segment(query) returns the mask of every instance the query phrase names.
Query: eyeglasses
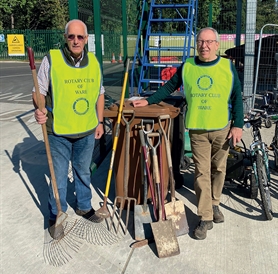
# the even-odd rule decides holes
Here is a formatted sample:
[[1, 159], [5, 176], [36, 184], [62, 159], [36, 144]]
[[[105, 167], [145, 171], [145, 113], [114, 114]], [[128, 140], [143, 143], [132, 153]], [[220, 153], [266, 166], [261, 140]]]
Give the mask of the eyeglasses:
[[203, 45], [204, 42], [206, 45], [210, 45], [214, 42], [217, 42], [217, 40], [197, 40], [197, 45], [199, 46]]
[[68, 36], [67, 34], [67, 38], [70, 42], [71, 41], [75, 39], [76, 36], [79, 41], [83, 41], [84, 40], [86, 36], [79, 35], [69, 34]]

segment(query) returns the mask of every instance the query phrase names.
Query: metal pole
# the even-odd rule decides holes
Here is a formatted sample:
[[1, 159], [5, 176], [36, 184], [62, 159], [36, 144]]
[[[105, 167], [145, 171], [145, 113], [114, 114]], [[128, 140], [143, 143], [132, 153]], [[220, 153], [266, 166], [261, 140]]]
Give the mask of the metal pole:
[[95, 44], [96, 56], [101, 66], [102, 69], [103, 67], [102, 51], [101, 32], [101, 22], [100, 13], [101, 15], [100, 8], [100, 0], [93, 0], [93, 8], [94, 24], [95, 40]]
[[[122, 0], [122, 26], [123, 44], [123, 59], [125, 67], [126, 65], [126, 61], [128, 57], [127, 44], [127, 15], [126, 4], [126, 0]], [[125, 98], [129, 98], [129, 85], [126, 85], [125, 96]]]
[[[236, 47], [240, 46], [241, 40], [241, 27], [242, 7], [242, 0], [237, 0], [237, 9], [236, 30], [236, 38], [235, 45]], [[236, 61], [235, 65], [237, 69], [239, 66], [239, 61], [236, 57]]]
[[209, 19], [208, 26], [211, 27], [212, 27], [212, 8], [213, 4], [212, 6], [212, 0], [211, 0], [209, 4]]
[[70, 20], [77, 19], [78, 19], [78, 5], [77, 0], [70, 0], [68, 1], [69, 5], [69, 14]]
[[255, 40], [256, 22], [257, 0], [247, 0], [246, 15], [246, 31], [245, 38], [244, 71], [244, 75], [243, 94], [249, 97], [246, 102], [248, 102], [244, 106], [244, 113], [246, 113], [254, 106], [252, 102], [252, 98], [254, 83], [253, 85], [254, 75], [254, 69], [255, 47]]

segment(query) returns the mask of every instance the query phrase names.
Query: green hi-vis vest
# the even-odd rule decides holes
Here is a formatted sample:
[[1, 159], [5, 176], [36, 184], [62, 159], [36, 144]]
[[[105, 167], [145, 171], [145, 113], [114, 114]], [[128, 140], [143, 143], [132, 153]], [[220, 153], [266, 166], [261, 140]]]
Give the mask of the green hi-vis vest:
[[53, 132], [58, 135], [70, 136], [85, 133], [95, 128], [98, 124], [96, 105], [100, 93], [101, 83], [101, 72], [99, 64], [94, 54], [88, 52], [88, 65], [84, 67], [74, 67], [67, 64], [60, 50], [50, 50], [50, 73], [52, 88], [52, 102], [53, 106], [52, 110], [53, 114]]
[[188, 58], [184, 64], [182, 73], [184, 88], [184, 92], [187, 103], [188, 103], [185, 121], [185, 127], [189, 129], [212, 130], [216, 130], [224, 128], [229, 123], [229, 100], [233, 85], [233, 75], [230, 60], [221, 57], [218, 62], [210, 66], [201, 66], [196, 64], [193, 58]]

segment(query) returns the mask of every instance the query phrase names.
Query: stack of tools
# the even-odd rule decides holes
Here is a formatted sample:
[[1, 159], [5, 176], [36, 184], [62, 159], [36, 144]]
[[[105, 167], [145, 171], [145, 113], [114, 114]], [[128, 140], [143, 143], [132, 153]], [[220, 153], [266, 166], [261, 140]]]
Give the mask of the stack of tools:
[[[172, 165], [169, 136], [171, 129], [171, 120], [170, 115], [161, 115], [158, 117], [159, 127], [158, 131], [154, 131], [154, 120], [142, 120], [140, 126], [138, 126], [141, 145], [143, 155], [141, 159], [142, 163], [142, 183], [144, 191], [143, 205], [136, 205], [134, 211], [135, 241], [154, 238], [156, 245], [159, 257], [167, 257], [179, 254], [179, 249], [177, 237], [188, 233], [189, 229], [185, 212], [185, 207], [182, 201], [176, 201], [175, 194], [175, 184]], [[164, 141], [167, 157], [167, 164], [169, 171], [170, 186], [171, 202], [164, 204], [164, 188], [163, 184], [168, 184], [168, 182], [163, 182], [162, 155], [162, 138]], [[147, 195], [149, 189], [151, 196], [151, 203], [147, 203]]]
[[[171, 130], [171, 120], [178, 115], [179, 109], [175, 108], [168, 104], [164, 103], [150, 107], [138, 108], [134, 108], [131, 98], [124, 101], [123, 109], [121, 115], [121, 121], [119, 121], [118, 109], [119, 107], [115, 104], [105, 113], [105, 117], [110, 117], [115, 119], [114, 133], [119, 139], [120, 144], [115, 155], [115, 183], [116, 197], [114, 201], [110, 227], [109, 229], [117, 233], [121, 230], [125, 235], [128, 231], [133, 237], [133, 231], [136, 244], [142, 241], [155, 242], [158, 257], [167, 257], [176, 255], [180, 253], [177, 237], [188, 233], [188, 226], [185, 211], [185, 207], [182, 201], [177, 201], [175, 197], [175, 182], [173, 176], [173, 172], [169, 137]], [[134, 210], [134, 228], [129, 222], [132, 210]], [[169, 186], [171, 191], [168, 194]]]

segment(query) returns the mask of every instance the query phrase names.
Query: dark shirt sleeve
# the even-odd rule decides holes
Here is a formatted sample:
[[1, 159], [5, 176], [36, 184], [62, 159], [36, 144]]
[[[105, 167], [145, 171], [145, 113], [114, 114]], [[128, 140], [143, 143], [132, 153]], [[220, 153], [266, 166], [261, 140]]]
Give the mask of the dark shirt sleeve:
[[244, 123], [243, 110], [243, 105], [242, 94], [241, 83], [239, 79], [238, 74], [234, 65], [232, 63], [232, 69], [234, 76], [234, 83], [230, 99], [231, 107], [231, 114], [232, 126], [236, 127], [243, 128]]
[[159, 103], [165, 99], [172, 93], [176, 91], [182, 84], [182, 66], [184, 65], [181, 65], [177, 70], [177, 71], [166, 84], [162, 86], [152, 95], [148, 98], [147, 97], [148, 104], [154, 104]]

